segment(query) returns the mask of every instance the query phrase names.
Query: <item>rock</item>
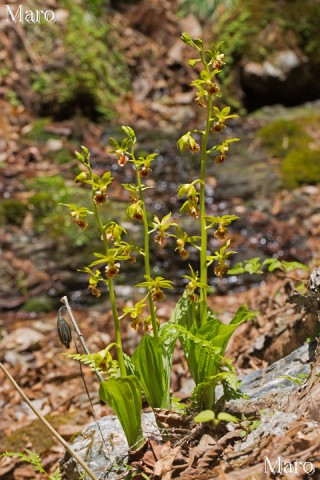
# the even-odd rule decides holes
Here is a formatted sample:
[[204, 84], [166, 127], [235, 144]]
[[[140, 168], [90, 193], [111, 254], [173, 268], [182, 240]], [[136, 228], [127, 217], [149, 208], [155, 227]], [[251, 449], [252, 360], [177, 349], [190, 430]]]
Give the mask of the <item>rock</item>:
[[[286, 375], [296, 378], [300, 374], [310, 374], [310, 362], [314, 359], [315, 349], [315, 344], [305, 344], [286, 357], [276, 362], [265, 369], [250, 374], [242, 379], [241, 390], [248, 395], [249, 399], [240, 399], [229, 402], [227, 410], [237, 415], [257, 413], [264, 408], [269, 410], [262, 418], [260, 427], [246, 438], [246, 442], [251, 445], [261, 434], [261, 429], [266, 432], [271, 432], [280, 435], [288, 425], [298, 417], [294, 414], [285, 414], [279, 410], [286, 403], [288, 399], [299, 387], [297, 383], [280, 377]], [[102, 417], [98, 422], [105, 439], [106, 446], [104, 447], [97, 425], [93, 423], [87, 426], [80, 436], [76, 438], [73, 444], [73, 448], [88, 464], [95, 474], [104, 480], [115, 478], [115, 467], [127, 459], [127, 443], [119, 422], [115, 416]], [[67, 452], [61, 462], [62, 467], [68, 480], [79, 480], [79, 471], [77, 465]], [[153, 413], [143, 413], [143, 429], [146, 435], [160, 435]], [[244, 448], [242, 444], [238, 448]], [[269, 408], [273, 408], [272, 413]]]
[[315, 343], [307, 343], [296, 350], [286, 357], [272, 364], [265, 369], [261, 369], [248, 375], [242, 379], [241, 391], [248, 395], [249, 399], [240, 399], [229, 402], [228, 406], [228, 410], [232, 411], [235, 415], [240, 414], [250, 415], [256, 413], [266, 408], [274, 408], [279, 409], [288, 403], [288, 401], [293, 392], [298, 390], [299, 384], [287, 378], [283, 378], [283, 376], [291, 377], [296, 380], [300, 374], [307, 375], [311, 372], [311, 364], [315, 355]]
[[202, 37], [202, 28], [198, 20], [194, 15], [191, 14], [180, 20], [181, 31], [184, 32], [188, 32], [189, 35], [193, 38]]
[[226, 59], [231, 67], [228, 73], [229, 78], [227, 89], [230, 96], [240, 102], [251, 111], [263, 106], [279, 103], [290, 106], [299, 104], [319, 98], [320, 89], [318, 80], [320, 69], [319, 42], [316, 29], [319, 7], [315, 0], [305, 0], [299, 9], [295, 2], [287, 0], [275, 3], [271, 0], [259, 3], [248, 0], [241, 0], [225, 10], [224, 14], [216, 18], [214, 29], [214, 37], [217, 42], [225, 42]]
[[[93, 472], [99, 477], [105, 480], [115, 478], [115, 471], [120, 462], [126, 459], [128, 448], [127, 442], [119, 421], [115, 416], [108, 416], [100, 419], [98, 422], [104, 438], [105, 442], [102, 441], [100, 431], [96, 423], [89, 424], [83, 431], [81, 435], [74, 440], [72, 447], [88, 465]], [[79, 480], [80, 472], [79, 467], [67, 451], [61, 462], [62, 469], [65, 473], [68, 480]], [[159, 436], [160, 434], [155, 422], [154, 414], [150, 412], [148, 413], [143, 413], [142, 424], [143, 422], [143, 430], [146, 436], [154, 435]]]
[[2, 339], [0, 343], [0, 351], [4, 351], [13, 350], [13, 349], [17, 352], [21, 352], [37, 350], [40, 348], [40, 343], [45, 338], [43, 334], [31, 328], [23, 327], [14, 331]]
[[[264, 63], [249, 62], [243, 66], [243, 78], [245, 78], [248, 85], [257, 88], [261, 88], [261, 81], [267, 82], [269, 77], [282, 82], [286, 82], [291, 71], [306, 62], [306, 57], [299, 57], [294, 51], [288, 50], [278, 52], [267, 61], [262, 62]], [[259, 84], [255, 85], [255, 81], [259, 81]]]
[[60, 8], [56, 10], [55, 11], [55, 21], [60, 24], [65, 24], [70, 14], [68, 10]]
[[183, 63], [183, 48], [184, 48], [183, 44], [180, 39], [179, 40], [175, 42], [171, 48], [169, 50], [167, 56], [167, 61], [168, 65], [172, 65], [176, 63], [181, 64]]
[[63, 148], [63, 144], [62, 140], [53, 138], [47, 139], [46, 146], [49, 151], [58, 151], [62, 149]]
[[298, 419], [297, 415], [293, 413], [288, 414], [281, 411], [276, 411], [270, 412], [269, 410], [262, 414], [260, 418], [260, 422], [259, 426], [255, 429], [246, 437], [245, 441], [240, 441], [235, 443], [234, 447], [234, 451], [236, 452], [247, 449], [261, 442], [261, 438], [266, 437], [270, 435], [275, 435], [281, 437], [287, 429], [289, 424], [293, 423], [294, 421]]
[[319, 296], [320, 294], [320, 267], [317, 267], [312, 273], [310, 277], [309, 288], [310, 292], [311, 291]]
[[291, 104], [294, 103], [293, 98], [296, 93], [302, 90], [303, 86], [302, 78], [308, 77], [306, 64], [307, 66], [308, 59], [301, 53], [298, 55], [294, 50], [284, 50], [276, 53], [260, 63], [249, 61], [243, 64], [240, 74], [241, 84], [247, 94], [260, 95], [270, 99], [278, 99], [282, 98], [283, 103]]

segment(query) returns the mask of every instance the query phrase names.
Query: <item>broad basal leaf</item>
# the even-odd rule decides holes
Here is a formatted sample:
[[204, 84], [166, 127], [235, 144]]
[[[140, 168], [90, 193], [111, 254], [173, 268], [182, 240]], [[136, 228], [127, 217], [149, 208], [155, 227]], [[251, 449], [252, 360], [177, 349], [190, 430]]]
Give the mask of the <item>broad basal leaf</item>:
[[138, 448], [144, 441], [142, 432], [141, 421], [142, 403], [141, 386], [138, 378], [134, 375], [129, 375], [131, 376], [111, 379], [100, 383], [99, 393], [100, 399], [107, 403], [115, 412], [121, 424], [127, 439], [130, 448], [134, 447]]
[[150, 406], [154, 408], [170, 408], [170, 372], [171, 362], [169, 358], [166, 358], [166, 352], [157, 341], [155, 338], [149, 335], [144, 335], [140, 344], [135, 351], [132, 357], [132, 362], [135, 367], [136, 373], [140, 381], [142, 388]]

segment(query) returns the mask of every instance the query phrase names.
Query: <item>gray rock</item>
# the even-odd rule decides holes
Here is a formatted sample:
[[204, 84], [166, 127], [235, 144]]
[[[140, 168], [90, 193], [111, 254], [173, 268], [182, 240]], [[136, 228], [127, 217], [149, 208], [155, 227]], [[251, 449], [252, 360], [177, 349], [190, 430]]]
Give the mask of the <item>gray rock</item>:
[[266, 54], [265, 58], [262, 61], [258, 62], [250, 58], [243, 58], [240, 64], [239, 76], [241, 85], [245, 95], [245, 100], [250, 109], [255, 109], [261, 106], [276, 103], [280, 103], [288, 105], [295, 105], [304, 102], [309, 99], [316, 99], [319, 95], [319, 88], [317, 80], [319, 69], [319, 64], [304, 54], [302, 50], [298, 48], [294, 49], [286, 48], [281, 51]]
[[318, 267], [311, 273], [309, 285], [309, 290], [319, 295], [320, 295], [320, 267]]
[[244, 441], [240, 441], [235, 443], [234, 448], [234, 452], [246, 450], [254, 445], [259, 445], [261, 438], [266, 437], [270, 435], [282, 436], [288, 428], [288, 425], [298, 419], [298, 415], [291, 413], [290, 414], [279, 411], [272, 411], [268, 410], [268, 411], [262, 414], [260, 418], [260, 422], [259, 426], [248, 435]]
[[251, 79], [252, 82], [254, 78], [263, 78], [266, 82], [269, 77], [283, 82], [286, 81], [289, 74], [293, 70], [308, 60], [304, 57], [299, 58], [295, 51], [289, 50], [284, 50], [276, 53], [271, 59], [262, 63], [250, 62], [244, 65], [243, 72], [244, 76]]
[[294, 391], [298, 390], [299, 384], [282, 376], [288, 376], [294, 378], [299, 378], [298, 375], [308, 375], [311, 370], [311, 362], [313, 361], [315, 353], [315, 343], [307, 343], [297, 349], [288, 356], [273, 363], [265, 369], [261, 369], [248, 375], [242, 379], [241, 391], [248, 395], [249, 399], [241, 399], [230, 401], [227, 408], [236, 414], [243, 414], [248, 415], [256, 413], [265, 408], [275, 408], [282, 409], [287, 403], [289, 398]]
[[[99, 426], [94, 422], [88, 425], [83, 431], [81, 435], [76, 437], [72, 445], [72, 447], [78, 454], [88, 465], [98, 478], [105, 480], [115, 478], [116, 474], [117, 466], [127, 458], [128, 446], [127, 442], [119, 421], [116, 416], [109, 416], [101, 418], [98, 422]], [[67, 451], [60, 463], [67, 479], [70, 480], [79, 480], [82, 469], [75, 461]], [[143, 413], [142, 423], [144, 433], [146, 437], [153, 435], [159, 436], [160, 434], [156, 424], [153, 412]], [[99, 427], [103, 433], [104, 441], [102, 439]]]
[[[229, 402], [226, 410], [239, 415], [256, 413], [263, 409], [268, 409], [262, 417], [260, 426], [248, 436], [244, 442], [240, 442], [237, 448], [242, 449], [250, 445], [260, 438], [263, 432], [272, 432], [281, 435], [288, 425], [298, 417], [294, 414], [283, 414], [280, 410], [287, 402], [289, 397], [300, 387], [297, 383], [280, 377], [285, 375], [295, 377], [300, 374], [309, 374], [311, 369], [310, 364], [314, 358], [315, 350], [315, 344], [305, 344], [286, 357], [278, 361], [266, 368], [252, 373], [243, 378], [241, 390], [248, 395], [249, 399], [240, 399]], [[72, 447], [86, 462], [99, 479], [103, 480], [114, 479], [116, 475], [117, 466], [126, 460], [128, 446], [123, 432], [119, 422], [115, 416], [102, 417], [98, 422], [106, 442], [103, 442], [98, 428], [95, 423], [89, 424], [80, 436], [76, 437]], [[80, 470], [73, 458], [66, 452], [61, 464], [68, 480], [79, 480]], [[153, 413], [143, 413], [143, 429], [146, 436], [155, 435], [159, 438], [160, 434]]]

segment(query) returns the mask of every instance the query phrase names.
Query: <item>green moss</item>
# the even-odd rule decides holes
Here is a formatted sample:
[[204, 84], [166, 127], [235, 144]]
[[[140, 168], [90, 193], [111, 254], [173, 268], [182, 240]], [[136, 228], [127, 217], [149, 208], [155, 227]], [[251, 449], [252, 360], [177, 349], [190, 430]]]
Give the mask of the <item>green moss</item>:
[[17, 107], [21, 105], [21, 103], [15, 91], [11, 90], [8, 90], [6, 93], [6, 98], [13, 107]]
[[257, 132], [257, 136], [261, 139], [263, 144], [268, 150], [271, 155], [280, 158], [284, 158], [287, 154], [287, 153], [293, 149], [299, 149], [308, 148], [308, 143], [311, 139], [302, 126], [303, 122], [299, 120], [278, 119], [267, 125]]
[[191, 13], [201, 20], [206, 20], [210, 19], [213, 20], [216, 16], [219, 10], [219, 6], [224, 5], [230, 7], [230, 3], [234, 4], [236, 0], [197, 0], [196, 2], [193, 0], [181, 0], [179, 3], [178, 16], [185, 17]]
[[[95, 117], [98, 113], [107, 118], [114, 116], [115, 111], [113, 107], [121, 95], [127, 91], [129, 86], [129, 73], [124, 57], [121, 53], [113, 25], [111, 12], [104, 2], [100, 1], [94, 3], [84, 0], [75, 1], [63, 0], [60, 6], [68, 12], [68, 17], [63, 26], [58, 22], [46, 25], [46, 29], [41, 25], [26, 25], [29, 39], [35, 55], [41, 58], [44, 66], [41, 72], [33, 71], [30, 76], [30, 85], [37, 103], [42, 105], [42, 111], [49, 111], [56, 116], [69, 116], [76, 111]], [[37, 6], [41, 7], [41, 0], [35, 0]]]
[[57, 207], [57, 204], [65, 202], [68, 197], [71, 197], [75, 188], [66, 186], [64, 179], [60, 176], [56, 175], [57, 176], [50, 176], [38, 177], [30, 182], [25, 183], [28, 189], [34, 192], [29, 201], [34, 217], [36, 221], [51, 214]]
[[[284, 34], [293, 31], [296, 35], [299, 45], [305, 52], [314, 51], [316, 47], [315, 40], [317, 37], [318, 27], [320, 20], [320, 10], [313, 0], [307, 0], [303, 2], [299, 0], [289, 0], [278, 2], [274, 2], [274, 0], [267, 0], [264, 2], [258, 2], [255, 0], [241, 0], [235, 2], [233, 8], [226, 9], [225, 13], [221, 15], [217, 22], [216, 28], [219, 36], [226, 43], [226, 47], [232, 55], [244, 53], [252, 59], [261, 60], [265, 58], [272, 53], [269, 48], [263, 51], [257, 47], [258, 42], [254, 41], [261, 31], [261, 29], [266, 27], [272, 22], [280, 28]], [[287, 39], [283, 37], [273, 44], [275, 49], [285, 45]], [[317, 44], [319, 47], [319, 39]]]
[[320, 183], [320, 150], [316, 150], [312, 151], [291, 151], [285, 158], [281, 165], [281, 171], [283, 179], [283, 183], [285, 187], [290, 189], [295, 188], [302, 184], [313, 184]]
[[59, 138], [56, 136], [52, 135], [52, 134], [45, 131], [45, 127], [50, 123], [50, 118], [42, 118], [35, 120], [32, 124], [31, 128], [26, 134], [25, 132], [24, 138], [31, 141], [35, 141], [38, 143], [44, 143], [50, 138]]
[[22, 306], [22, 310], [26, 312], [44, 313], [53, 311], [55, 307], [53, 300], [46, 296], [41, 296], [37, 297], [31, 298]]
[[297, 118], [283, 118], [275, 120], [271, 122], [257, 132], [258, 137], [271, 156], [277, 158], [281, 161], [280, 168], [283, 186], [290, 189], [295, 188], [302, 184], [314, 184], [320, 182], [320, 150], [315, 148], [316, 140], [313, 136], [320, 128], [320, 114], [312, 114], [307, 109], [304, 115], [302, 110]]
[[[0, 450], [1, 452], [10, 451], [25, 451], [26, 445], [32, 445], [32, 449], [40, 455], [48, 451], [57, 441], [50, 435], [45, 427], [39, 420], [36, 420], [23, 427], [18, 428], [10, 434], [2, 439]], [[70, 424], [74, 425], [78, 424], [82, 425], [85, 421], [85, 414], [79, 411], [75, 411], [71, 413], [64, 413], [60, 415], [48, 416], [46, 418], [55, 429], [59, 429], [59, 427]], [[82, 429], [79, 426], [79, 431]]]
[[0, 205], [0, 215], [1, 223], [15, 225], [13, 226], [21, 227], [29, 207], [24, 203], [17, 199], [8, 199], [3, 201]]
[[48, 157], [55, 161], [56, 163], [61, 164], [65, 164], [70, 162], [73, 161], [74, 157], [66, 148], [62, 148], [61, 150], [53, 152], [50, 152], [48, 153]]
[[35, 222], [35, 229], [37, 234], [44, 234], [58, 242], [64, 243], [70, 241], [73, 245], [80, 246], [84, 245], [91, 241], [94, 236], [91, 229], [83, 230], [79, 229], [72, 221], [67, 208], [59, 204], [63, 203], [73, 203], [86, 206], [90, 209], [87, 190], [79, 188], [73, 185], [69, 187], [61, 176], [52, 176], [38, 177], [27, 184], [27, 188], [35, 193], [30, 197], [29, 203]]

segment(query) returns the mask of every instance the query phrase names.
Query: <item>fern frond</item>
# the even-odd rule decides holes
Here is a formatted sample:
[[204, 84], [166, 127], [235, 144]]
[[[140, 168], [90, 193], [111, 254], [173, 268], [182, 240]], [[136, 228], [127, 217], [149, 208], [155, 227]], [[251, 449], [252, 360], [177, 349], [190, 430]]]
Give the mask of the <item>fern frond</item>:
[[168, 340], [173, 341], [178, 338], [182, 338], [186, 342], [191, 341], [205, 349], [208, 356], [222, 363], [223, 359], [221, 352], [222, 348], [213, 346], [211, 341], [206, 340], [192, 333], [185, 327], [181, 325], [177, 324], [168, 324], [163, 326], [160, 332], [160, 341], [163, 343], [167, 342]]
[[34, 471], [46, 474], [46, 473], [43, 467], [40, 457], [34, 452], [30, 450], [26, 449], [26, 453], [20, 452], [5, 452], [0, 455], [4, 456], [13, 457], [17, 457], [21, 459], [21, 461], [29, 463], [33, 466]]
[[224, 396], [226, 400], [230, 400], [232, 398], [238, 398], [244, 395], [242, 393], [239, 389], [240, 383], [234, 371], [228, 371], [226, 372], [221, 372], [217, 374], [210, 377], [204, 382], [199, 383], [194, 389], [192, 395], [192, 404], [193, 408], [197, 409], [201, 405], [202, 401], [205, 396], [206, 392], [212, 387], [216, 387], [218, 384], [222, 384], [224, 392]]
[[108, 375], [110, 377], [115, 377], [118, 372], [118, 362], [112, 358], [109, 349], [115, 344], [111, 344], [106, 348], [96, 353], [92, 354], [67, 354], [66, 357], [76, 360], [85, 364], [89, 366], [93, 371]]

